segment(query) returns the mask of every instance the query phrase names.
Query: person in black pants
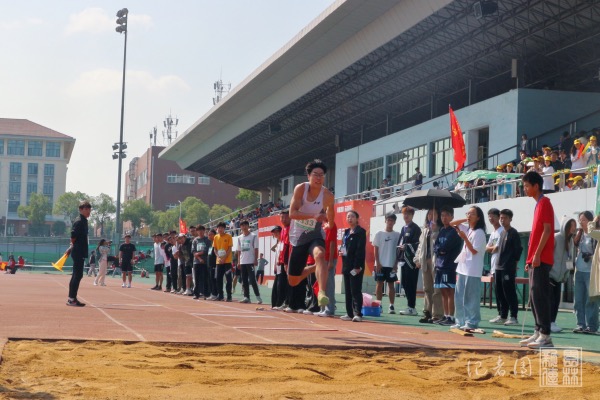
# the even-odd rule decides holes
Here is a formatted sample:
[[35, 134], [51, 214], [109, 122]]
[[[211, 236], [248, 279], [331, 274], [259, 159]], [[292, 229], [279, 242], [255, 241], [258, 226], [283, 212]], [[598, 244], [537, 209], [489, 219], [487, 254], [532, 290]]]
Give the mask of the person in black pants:
[[179, 291], [178, 280], [179, 276], [178, 271], [178, 259], [174, 256], [173, 251], [174, 246], [177, 240], [177, 234], [175, 231], [171, 231], [169, 240], [171, 257], [170, 259], [171, 281], [172, 284], [171, 289], [171, 293], [176, 293]]
[[554, 251], [554, 263], [550, 271], [551, 299], [551, 332], [561, 332], [563, 329], [556, 324], [556, 320], [561, 300], [561, 294], [562, 284], [568, 281], [570, 275], [574, 268], [576, 257], [576, 251], [574, 239], [577, 228], [577, 224], [574, 218], [564, 218], [561, 224], [560, 231], [554, 235], [555, 242]]
[[161, 245], [163, 247], [166, 258], [165, 259], [165, 265], [166, 283], [166, 287], [164, 292], [169, 293], [171, 290], [172, 285], [171, 270], [171, 263], [170, 261], [173, 257], [170, 241], [170, 235], [168, 231], [163, 234], [163, 241]]
[[213, 240], [216, 233], [215, 229], [211, 229], [208, 233], [207, 237], [210, 244], [208, 251], [207, 259], [208, 271], [208, 277], [210, 296], [206, 299], [212, 301], [217, 300], [218, 297], [216, 275], [217, 277], [216, 268], [216, 254], [213, 247]]
[[201, 225], [196, 226], [197, 237], [193, 240], [192, 249], [194, 256], [194, 282], [195, 280], [194, 289], [194, 299], [200, 299], [200, 297], [208, 298], [210, 290], [209, 276], [207, 256], [208, 256], [208, 251], [211, 246], [209, 239], [205, 236], [206, 228]]
[[414, 260], [416, 252], [419, 246], [419, 239], [421, 235], [421, 230], [419, 226], [413, 222], [415, 210], [411, 207], [403, 207], [402, 212], [405, 225], [401, 230], [398, 245], [398, 260], [401, 271], [401, 284], [404, 290], [408, 304], [408, 308], [399, 312], [402, 315], [406, 315], [417, 316], [416, 305], [416, 296], [419, 274], [419, 270], [416, 266]]
[[[522, 249], [521, 241], [518, 233], [515, 228], [511, 227], [511, 223], [513, 216], [512, 210], [507, 209], [500, 210], [500, 223], [504, 229], [497, 244], [495, 246], [498, 250], [499, 256], [496, 268], [495, 275], [496, 297], [498, 304], [501, 319], [505, 320], [504, 325], [518, 325], [518, 302], [515, 279], [516, 277], [517, 263], [521, 257]], [[510, 310], [510, 319], [507, 318]]]
[[343, 262], [342, 272], [344, 277], [346, 308], [347, 314], [340, 319], [347, 321], [362, 322], [362, 306], [363, 302], [362, 293], [362, 283], [365, 269], [366, 245], [366, 232], [358, 223], [359, 215], [356, 211], [352, 210], [346, 214], [346, 219], [350, 228], [345, 229], [342, 244], [340, 251]]
[[71, 245], [66, 252], [73, 260], [73, 271], [69, 286], [69, 293], [66, 305], [69, 306], [82, 307], [86, 305], [79, 301], [77, 297], [80, 282], [83, 276], [84, 262], [88, 255], [88, 221], [91, 211], [91, 203], [86, 200], [79, 203], [79, 215], [73, 223], [71, 233]]

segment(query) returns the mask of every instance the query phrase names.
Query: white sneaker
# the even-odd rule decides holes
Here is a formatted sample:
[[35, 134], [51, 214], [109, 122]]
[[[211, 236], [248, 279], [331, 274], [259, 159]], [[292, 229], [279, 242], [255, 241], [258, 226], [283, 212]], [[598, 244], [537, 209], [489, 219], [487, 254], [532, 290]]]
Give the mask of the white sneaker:
[[389, 305], [388, 313], [390, 314], [394, 314], [396, 313], [395, 310], [394, 305], [392, 304]]
[[239, 302], [241, 303], [250, 303], [250, 302], [249, 298], [245, 297], [246, 298], [242, 298], [244, 299]]
[[402, 315], [417, 316], [418, 314], [415, 308], [410, 308], [410, 307], [408, 308], [400, 311], [399, 314]]
[[322, 317], [333, 317], [333, 315], [329, 313], [325, 310], [322, 311], [318, 313], [316, 313], [317, 316]]
[[362, 317], [358, 316], [355, 316], [352, 318], [352, 322], [361, 322], [363, 321]]
[[130, 282], [128, 285], [127, 283], [127, 288], [131, 288], [132, 286]]
[[128, 287], [127, 286], [124, 282], [121, 287], [124, 288]]
[[461, 329], [461, 328], [460, 324], [456, 323], [456, 324], [450, 326], [450, 329]]
[[289, 313], [294, 313], [297, 311], [289, 307], [287, 307], [283, 309], [284, 312]]
[[351, 316], [345, 315], [339, 318], [343, 321], [351, 321], [354, 319], [350, 317]]
[[96, 282], [93, 283], [94, 286], [98, 286], [98, 283]]
[[296, 310], [297, 313], [302, 314], [303, 314], [305, 310], [300, 308], [301, 309]]
[[532, 349], [537, 349], [545, 347], [554, 347], [550, 335], [546, 335], [540, 333], [538, 338], [533, 342], [530, 343], [526, 346]]
[[313, 315], [314, 313], [308, 310], [304, 310], [303, 313], [305, 315]]
[[488, 321], [491, 322], [489, 323], [500, 325], [504, 324], [507, 320], [507, 319], [502, 318], [499, 314], [498, 316]]
[[257, 304], [262, 304], [263, 302], [260, 296], [257, 296]]
[[528, 347], [529, 344], [535, 342], [538, 338], [540, 335], [539, 331], [535, 331], [533, 335], [526, 339], [519, 341], [520, 346], [523, 347]]
[[551, 329], [550, 327], [551, 332], [556, 333], [558, 333], [562, 331], [562, 328], [557, 325], [556, 322], [552, 322], [551, 325]]
[[517, 318], [513, 317], [511, 317], [505, 321], [504, 324], [506, 326], [519, 325]]

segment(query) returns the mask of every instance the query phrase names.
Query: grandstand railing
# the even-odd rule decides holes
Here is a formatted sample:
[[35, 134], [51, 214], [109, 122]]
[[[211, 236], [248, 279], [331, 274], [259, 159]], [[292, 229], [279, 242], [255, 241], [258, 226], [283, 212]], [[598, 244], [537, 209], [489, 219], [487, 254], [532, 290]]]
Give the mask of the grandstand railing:
[[[522, 189], [522, 182], [519, 178], [487, 183], [483, 185], [460, 189], [450, 191], [460, 194], [466, 201], [466, 205], [492, 201], [520, 197], [524, 196]], [[405, 196], [409, 194], [408, 192], [394, 198], [390, 198], [385, 202], [377, 203], [373, 205], [374, 216], [380, 216], [391, 212], [400, 213], [401, 207]], [[557, 172], [559, 180], [558, 191], [564, 191], [568, 177], [571, 173], [582, 174], [589, 172], [589, 168], [573, 169], [568, 172], [560, 171]], [[596, 187], [597, 183], [595, 179], [596, 175], [586, 174], [583, 181], [585, 188]], [[554, 174], [541, 175], [547, 177], [552, 176], [554, 181]]]

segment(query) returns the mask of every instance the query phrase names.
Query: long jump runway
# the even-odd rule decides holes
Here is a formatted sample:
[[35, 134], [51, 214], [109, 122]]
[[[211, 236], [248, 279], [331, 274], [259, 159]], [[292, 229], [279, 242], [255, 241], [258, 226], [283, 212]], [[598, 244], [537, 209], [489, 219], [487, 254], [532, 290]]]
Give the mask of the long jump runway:
[[107, 287], [93, 286], [93, 278], [84, 277], [81, 283], [78, 299], [88, 305], [81, 308], [65, 306], [70, 275], [18, 273], [14, 275], [0, 274], [0, 343], [12, 339], [75, 340], [217, 344], [295, 345], [304, 347], [414, 349], [464, 349], [484, 351], [519, 350], [519, 346], [475, 337], [463, 337], [454, 333], [376, 322], [376, 318], [367, 318], [361, 323], [344, 322], [337, 318], [325, 318], [271, 311], [270, 305], [244, 304], [237, 302], [196, 301], [189, 297], [148, 290], [153, 282], [136, 278], [131, 289], [121, 288], [121, 279], [107, 278]]

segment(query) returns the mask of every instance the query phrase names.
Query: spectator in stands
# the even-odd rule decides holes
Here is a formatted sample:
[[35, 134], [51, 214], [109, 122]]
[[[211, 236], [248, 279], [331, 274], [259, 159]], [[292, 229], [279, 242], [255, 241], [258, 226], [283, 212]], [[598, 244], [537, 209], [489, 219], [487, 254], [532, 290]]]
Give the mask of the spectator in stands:
[[575, 266], [574, 291], [574, 309], [578, 326], [572, 331], [575, 333], [584, 333], [597, 335], [599, 324], [599, 308], [600, 302], [596, 299], [590, 298], [590, 282], [593, 257], [595, 252], [596, 240], [590, 235], [590, 231], [598, 230], [597, 224], [600, 219], [594, 217], [590, 211], [585, 211], [580, 213], [578, 217], [580, 226], [575, 236], [574, 243], [578, 250]]
[[529, 154], [530, 152], [528, 139], [526, 134], [522, 134], [521, 138], [520, 147], [520, 151]]
[[559, 171], [563, 169], [564, 169], [564, 165], [562, 161], [560, 160], [559, 159], [559, 152], [557, 151], [553, 151], [550, 155], [551, 163], [552, 168], [553, 166], [554, 171]]
[[516, 166], [517, 164], [516, 171], [518, 173], [523, 173], [526, 165], [526, 161], [525, 160], [527, 159], [528, 155], [526, 151], [521, 150], [519, 153], [519, 160], [516, 161]]
[[570, 158], [566, 150], [562, 149], [559, 153], [559, 161], [562, 163], [563, 167], [562, 169], [571, 169], [572, 163]]
[[542, 149], [543, 153], [542, 155], [544, 158], [545, 159], [546, 157], [550, 157], [550, 156], [552, 152], [552, 148], [546, 145], [543, 145]]
[[544, 160], [544, 167], [542, 168], [543, 184], [543, 193], [546, 194], [555, 192], [553, 175], [555, 171], [551, 164], [551, 157], [545, 155]]
[[506, 173], [515, 173], [514, 168], [514, 164], [511, 162], [510, 162], [506, 164]]
[[573, 143], [573, 141], [570, 135], [570, 132], [566, 131], [565, 130], [559, 140], [559, 144], [558, 147], [559, 151], [563, 151], [567, 152], [572, 147]]
[[415, 168], [415, 173], [411, 178], [411, 180], [414, 180], [414, 187], [418, 189], [420, 189], [423, 183], [423, 175], [420, 171], [420, 168], [418, 167]]
[[585, 188], [583, 176], [577, 175], [577, 176], [569, 178], [568, 181], [572, 182], [572, 187], [571, 185], [570, 190], [576, 190], [583, 189]]
[[488, 202], [489, 200], [489, 187], [486, 187], [486, 183], [485, 179], [481, 178], [480, 178], [476, 180], [475, 187], [476, 185], [475, 194], [476, 202], [480, 203], [483, 202]]
[[346, 218], [349, 228], [345, 229], [339, 255], [342, 256], [343, 264], [342, 270], [344, 277], [345, 290], [346, 310], [347, 314], [340, 318], [345, 321], [362, 322], [362, 306], [363, 302], [362, 293], [362, 284], [365, 268], [366, 246], [366, 232], [358, 223], [359, 215], [355, 210], [351, 210], [347, 213]]
[[390, 193], [389, 184], [387, 178], [385, 178], [380, 186], [380, 190], [381, 196], [382, 199], [386, 199], [389, 197]]
[[562, 328], [557, 325], [556, 320], [558, 313], [560, 301], [562, 284], [568, 281], [570, 274], [574, 269], [576, 253], [576, 249], [574, 245], [574, 237], [577, 226], [575, 219], [565, 217], [562, 221], [560, 231], [554, 235], [554, 263], [550, 271], [551, 301], [551, 332], [557, 333], [562, 331]]
[[481, 278], [483, 270], [483, 264], [486, 246], [486, 226], [482, 210], [475, 206], [470, 208], [466, 214], [467, 218], [454, 221], [450, 224], [456, 228], [458, 234], [464, 242], [463, 248], [457, 259], [457, 280], [455, 292], [455, 312], [456, 324], [452, 327], [465, 330], [478, 328], [480, 320]]
[[599, 148], [597, 142], [596, 136], [591, 136], [589, 139], [589, 144], [588, 148], [586, 152], [587, 158], [587, 165], [596, 165], [598, 164], [599, 152]]
[[585, 154], [583, 154], [583, 150], [584, 146], [580, 139], [576, 139], [573, 146], [571, 150], [571, 161], [572, 163], [571, 170], [579, 170], [571, 173], [571, 177], [580, 176], [584, 176], [586, 171], [581, 171], [586, 168], [587, 163], [587, 159]]
[[439, 230], [442, 226], [438, 211], [434, 209], [430, 209], [427, 214], [425, 222], [421, 230], [421, 235], [419, 239], [419, 243], [414, 259], [416, 268], [421, 269], [424, 295], [424, 304], [423, 317], [418, 321], [421, 323], [431, 323], [443, 320], [444, 312], [442, 301], [441, 289], [434, 288], [435, 270], [433, 263], [433, 252], [434, 244], [437, 238]]

